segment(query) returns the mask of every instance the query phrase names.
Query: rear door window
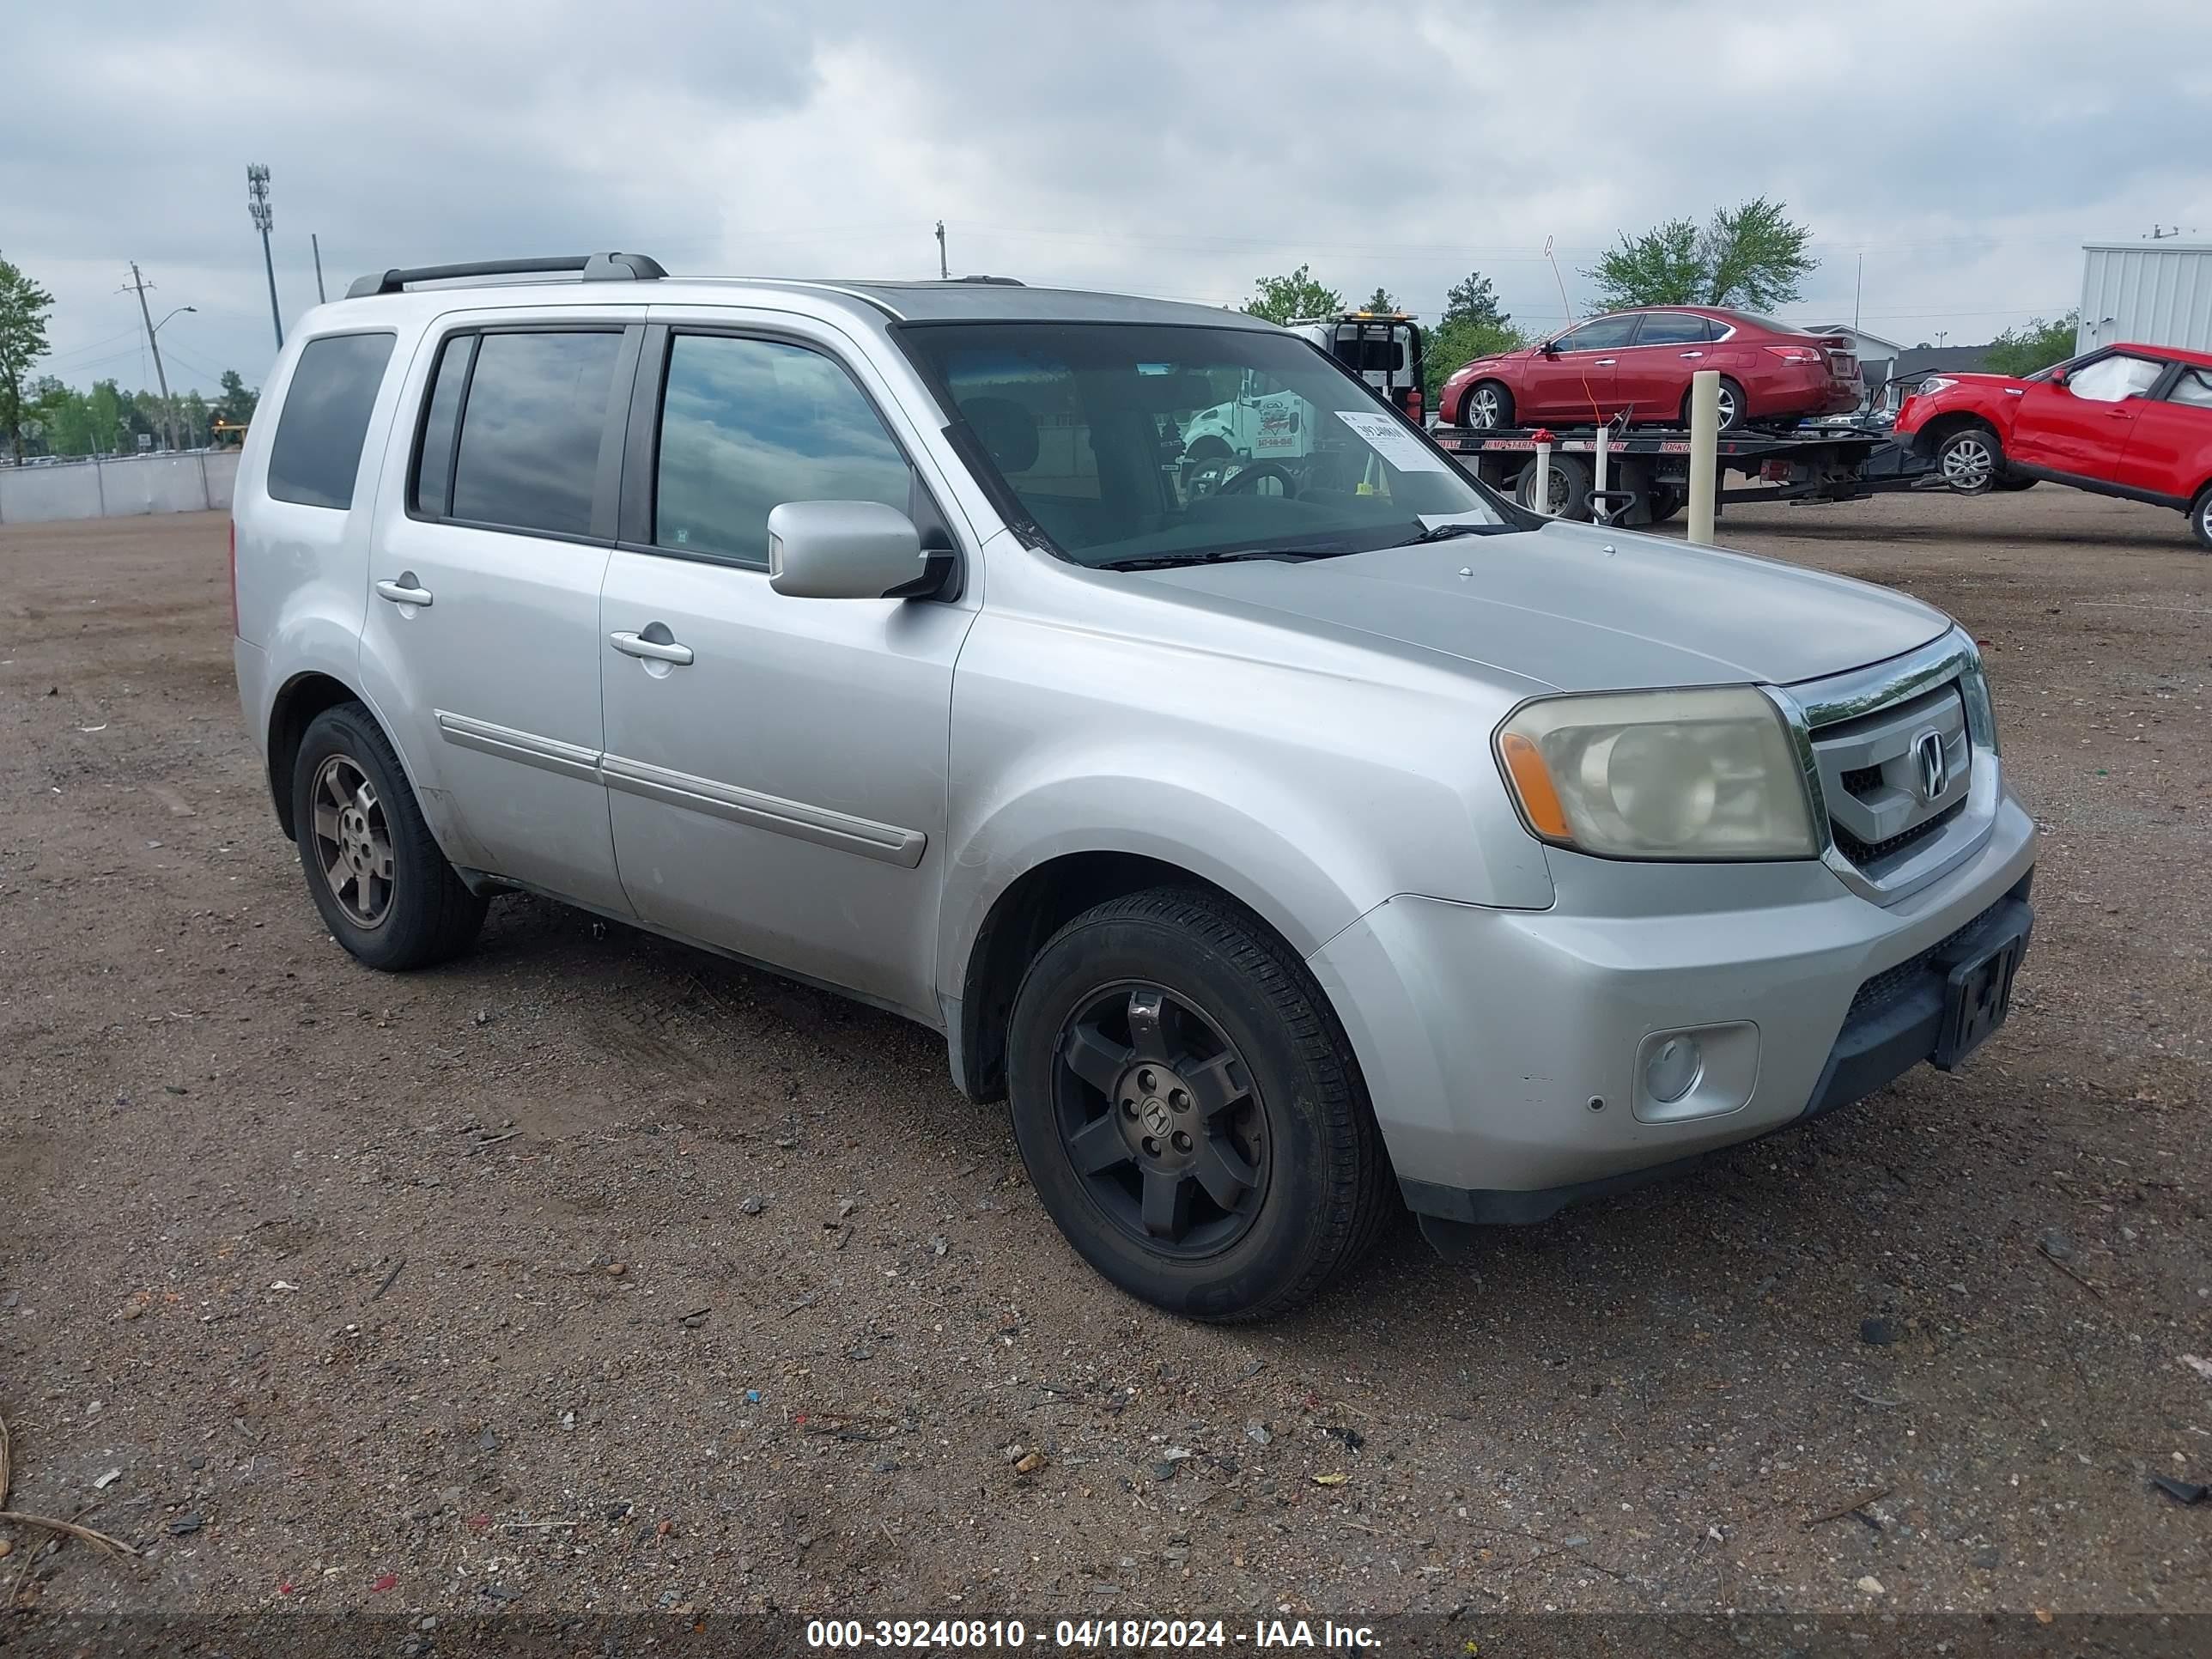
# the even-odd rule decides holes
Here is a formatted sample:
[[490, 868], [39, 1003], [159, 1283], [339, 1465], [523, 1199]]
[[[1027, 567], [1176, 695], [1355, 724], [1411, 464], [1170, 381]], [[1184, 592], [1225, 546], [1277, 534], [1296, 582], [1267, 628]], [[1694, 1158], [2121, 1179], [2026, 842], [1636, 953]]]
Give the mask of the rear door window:
[[841, 365], [817, 350], [778, 341], [730, 336], [678, 334], [670, 343], [657, 460], [653, 539], [659, 548], [765, 566], [768, 562], [768, 516], [775, 505], [800, 501], [869, 501], [911, 510], [911, 471], [872, 405]]
[[2193, 368], [2184, 369], [2169, 394], [2170, 400], [2203, 409], [2212, 410], [2212, 371]]
[[[459, 399], [460, 428], [453, 461], [450, 514], [457, 521], [578, 538], [590, 533], [598, 463], [622, 341], [620, 329], [600, 331], [537, 331], [483, 333], [476, 347], [474, 367]], [[430, 415], [435, 418], [447, 367], [443, 362]]]
[[270, 456], [266, 490], [275, 500], [344, 511], [350, 507], [370, 416], [396, 337], [389, 332], [324, 336], [304, 346], [287, 389]]
[[1646, 314], [1635, 342], [1638, 346], [1698, 343], [1705, 342], [1711, 338], [1711, 325], [1705, 317], [1689, 313], [1659, 313]]

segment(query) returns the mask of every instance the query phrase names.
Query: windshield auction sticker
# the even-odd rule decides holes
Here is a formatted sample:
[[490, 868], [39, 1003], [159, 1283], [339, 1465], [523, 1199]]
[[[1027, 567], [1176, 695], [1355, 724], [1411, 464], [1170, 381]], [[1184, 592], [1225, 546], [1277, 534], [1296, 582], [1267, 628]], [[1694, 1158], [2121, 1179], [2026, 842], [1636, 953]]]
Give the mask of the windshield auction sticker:
[[1382, 412], [1337, 410], [1336, 416], [1392, 465], [1402, 471], [1448, 471], [1448, 463], [1427, 449], [1389, 415]]

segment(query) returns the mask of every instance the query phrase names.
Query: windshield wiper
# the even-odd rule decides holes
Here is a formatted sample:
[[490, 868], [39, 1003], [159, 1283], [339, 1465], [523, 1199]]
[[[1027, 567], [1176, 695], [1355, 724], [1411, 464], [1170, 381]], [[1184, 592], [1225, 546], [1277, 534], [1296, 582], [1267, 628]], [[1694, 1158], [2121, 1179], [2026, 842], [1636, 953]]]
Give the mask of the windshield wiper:
[[1446, 522], [1425, 529], [1404, 545], [1415, 545], [1433, 543], [1463, 536], [1484, 536], [1511, 531], [1515, 527], [1510, 525], [1462, 522]]
[[1108, 562], [1096, 568], [1117, 571], [1136, 571], [1166, 568], [1194, 565], [1265, 560], [1304, 561], [1335, 556], [1334, 552], [1286, 549], [1279, 550], [1225, 550], [1189, 554], [1140, 556]]

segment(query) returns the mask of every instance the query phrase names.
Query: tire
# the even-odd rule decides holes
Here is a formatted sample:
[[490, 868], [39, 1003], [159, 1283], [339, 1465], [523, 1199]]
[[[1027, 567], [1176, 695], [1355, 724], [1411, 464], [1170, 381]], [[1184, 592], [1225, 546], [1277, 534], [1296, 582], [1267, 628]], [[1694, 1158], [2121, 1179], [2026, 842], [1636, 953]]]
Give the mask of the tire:
[[1233, 452], [1225, 441], [1215, 436], [1209, 435], [1197, 440], [1185, 453], [1184, 459], [1194, 463], [1214, 459], [1224, 459], [1232, 457]]
[[1667, 522], [1679, 514], [1686, 502], [1686, 491], [1666, 485], [1655, 485], [1646, 494], [1646, 505], [1650, 516], [1650, 523], [1655, 526]]
[[465, 951], [478, 933], [489, 902], [464, 885], [432, 836], [392, 744], [365, 707], [353, 702], [327, 709], [309, 724], [295, 761], [292, 789], [295, 835], [311, 897], [332, 935], [361, 963], [380, 970], [399, 971], [438, 963]]
[[1936, 470], [1953, 492], [1965, 495], [1986, 495], [2002, 476], [2003, 459], [2001, 444], [1994, 430], [1978, 422], [1962, 426], [1946, 435], [1936, 447]]
[[1514, 400], [1509, 387], [1493, 380], [1484, 380], [1469, 387], [1461, 398], [1459, 425], [1482, 429], [1509, 428], [1514, 424]]
[[2039, 480], [2033, 477], [2014, 475], [2007, 475], [1997, 478], [1992, 485], [1993, 490], [2003, 493], [2014, 493], [2033, 488]]
[[[1719, 382], [1720, 416], [1717, 430], [1723, 433], [1741, 430], [1748, 424], [1746, 396], [1741, 384], [1726, 376], [1722, 376]], [[1693, 393], [1686, 392], [1680, 408], [1680, 423], [1686, 428], [1692, 423]]]
[[[1589, 495], [1595, 478], [1589, 465], [1578, 457], [1555, 452], [1551, 458], [1551, 478], [1548, 502], [1540, 509], [1550, 516], [1571, 520], [1585, 520], [1590, 517]], [[1513, 498], [1525, 507], [1532, 503], [1532, 477], [1535, 464], [1533, 459], [1516, 475]]]
[[2191, 531], [2199, 544], [2208, 550], [2212, 550], [2212, 483], [2208, 483], [2197, 495], [2190, 510], [2190, 520]]
[[1246, 910], [1206, 890], [1162, 887], [1102, 903], [1064, 926], [1031, 962], [1014, 1000], [1010, 1032], [1010, 1089], [1014, 1129], [1030, 1177], [1044, 1207], [1080, 1256], [1123, 1291], [1173, 1313], [1213, 1322], [1273, 1317], [1309, 1301], [1369, 1247], [1389, 1207], [1389, 1169], [1368, 1101], [1340, 1025], [1296, 955]]

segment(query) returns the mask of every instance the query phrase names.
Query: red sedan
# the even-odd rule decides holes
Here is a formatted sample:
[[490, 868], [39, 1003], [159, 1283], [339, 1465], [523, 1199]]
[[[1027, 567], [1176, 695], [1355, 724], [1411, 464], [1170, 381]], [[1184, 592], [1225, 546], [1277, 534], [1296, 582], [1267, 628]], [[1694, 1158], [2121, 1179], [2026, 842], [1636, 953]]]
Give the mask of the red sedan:
[[2212, 549], [2212, 354], [2136, 344], [2117, 344], [2021, 378], [1967, 373], [1923, 379], [1899, 409], [1893, 435], [1935, 461], [1951, 489], [1968, 495], [2049, 480], [2095, 493], [2154, 503], [2185, 512], [2198, 542]]
[[1447, 380], [1439, 399], [1439, 418], [1447, 424], [1486, 428], [1535, 424], [1595, 425], [1625, 413], [1632, 422], [1686, 424], [1692, 376], [1701, 368], [1719, 370], [1720, 422], [1723, 430], [1852, 410], [1863, 400], [1863, 384], [1849, 336], [1814, 334], [1748, 313], [1712, 307], [1668, 307], [1616, 312], [1595, 318], [1524, 349], [1473, 361]]

